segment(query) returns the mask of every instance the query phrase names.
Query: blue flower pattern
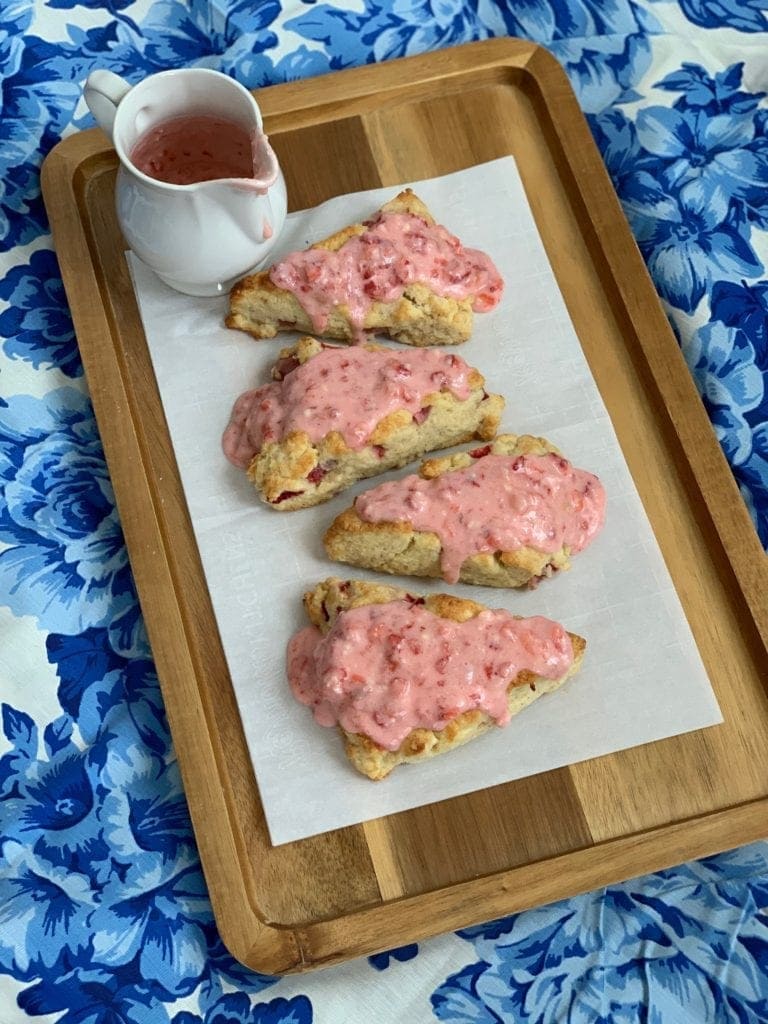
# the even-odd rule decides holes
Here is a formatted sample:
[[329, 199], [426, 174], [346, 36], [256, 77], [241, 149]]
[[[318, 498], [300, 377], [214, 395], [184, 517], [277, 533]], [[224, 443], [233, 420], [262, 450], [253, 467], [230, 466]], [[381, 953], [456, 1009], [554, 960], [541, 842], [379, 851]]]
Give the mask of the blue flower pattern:
[[693, 24], [710, 29], [726, 27], [747, 33], [756, 33], [768, 30], [768, 4], [765, 0], [680, 0], [681, 10]]
[[6, 546], [0, 554], [0, 591], [11, 610], [20, 615], [29, 604], [40, 608], [40, 626], [53, 631], [75, 634], [90, 627], [107, 626], [116, 649], [124, 653], [141, 653], [146, 643], [138, 620], [137, 603], [112, 490], [89, 400], [82, 392], [61, 387], [42, 399], [15, 395], [0, 410], [0, 474], [6, 499], [0, 511], [0, 539]]
[[[65, 1024], [311, 1024], [316, 1012], [309, 995], [282, 995], [280, 981], [245, 970], [227, 955], [213, 922], [112, 493], [38, 188], [41, 160], [67, 129], [93, 123], [78, 105], [83, 80], [93, 66], [104, 66], [135, 81], [158, 69], [193, 65], [220, 68], [252, 88], [495, 36], [520, 35], [546, 46], [566, 68], [763, 544], [768, 547], [768, 297], [763, 258], [768, 220], [768, 110], [741, 62], [719, 67], [685, 62], [650, 82], [663, 5], [649, 0], [368, 0], [359, 4], [182, 0], [110, 0], [95, 18], [86, 0], [47, 0], [56, 37], [43, 28], [48, 17], [33, 0], [9, 0], [1, 5], [0, 248], [9, 269], [0, 282], [0, 385], [7, 370], [37, 384], [0, 392], [0, 602], [16, 617], [33, 614], [56, 686], [56, 711], [44, 720], [34, 706], [2, 705], [0, 775], [0, 971], [17, 981], [16, 1010], [29, 1016], [54, 1015]], [[767, 869], [765, 848], [756, 846], [460, 932], [467, 956], [422, 1002], [419, 1020], [596, 1024], [761, 1021], [768, 1019], [765, 979], [768, 962]], [[698, 31], [768, 31], [768, 0], [679, 0], [679, 14]], [[413, 944], [371, 957], [349, 969], [361, 985], [409, 972], [425, 947]]]
[[[768, 480], [765, 454], [766, 388], [768, 361], [765, 338], [766, 294], [760, 280], [765, 272], [757, 247], [768, 224], [768, 141], [765, 113], [758, 105], [766, 94], [744, 90], [742, 62], [712, 74], [700, 65], [686, 63], [654, 84], [675, 98], [671, 106], [650, 105], [640, 109], [632, 122], [622, 110], [605, 111], [591, 119], [592, 129], [659, 294], [663, 299], [726, 456], [745, 497], [763, 546], [768, 547]], [[690, 317], [704, 323], [692, 332]]]
[[0, 335], [5, 353], [10, 357], [27, 360], [35, 367], [57, 367], [67, 376], [75, 378], [83, 374], [72, 324], [67, 312], [66, 302], [55, 256], [48, 248], [33, 252], [28, 264], [13, 267], [0, 284], [0, 298], [9, 304], [0, 315]]
[[418, 945], [413, 943], [393, 949], [368, 957], [369, 963], [379, 971], [386, 970], [392, 962], [405, 962], [412, 959], [418, 955]]
[[[521, 1021], [530, 1022], [569, 1021], [632, 1024], [637, 1021], [721, 1024], [732, 1021], [758, 1022], [767, 1019], [768, 999], [761, 979], [768, 962], [768, 915], [765, 910], [765, 851], [756, 847], [665, 872], [459, 932], [473, 946], [478, 960], [450, 977], [431, 995], [436, 1018], [447, 1021]], [[718, 969], [713, 971], [713, 958], [723, 957]]]

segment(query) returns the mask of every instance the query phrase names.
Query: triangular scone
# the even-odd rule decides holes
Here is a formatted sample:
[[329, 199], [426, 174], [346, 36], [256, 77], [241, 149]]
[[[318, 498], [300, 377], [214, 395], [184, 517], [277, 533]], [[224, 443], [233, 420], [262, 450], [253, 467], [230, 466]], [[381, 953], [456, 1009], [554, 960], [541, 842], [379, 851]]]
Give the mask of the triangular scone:
[[545, 438], [504, 434], [479, 449], [427, 460], [416, 474], [379, 485], [359, 495], [353, 506], [338, 515], [323, 539], [328, 556], [340, 562], [399, 575], [442, 577], [448, 582], [501, 587], [531, 586], [557, 570], [569, 568], [571, 555], [587, 546], [603, 525], [606, 493], [595, 475], [575, 468]]
[[559, 688], [581, 665], [587, 641], [543, 617], [524, 618], [444, 594], [421, 597], [392, 586], [329, 578], [304, 595], [305, 609], [312, 625], [294, 635], [287, 648], [288, 679], [296, 699], [311, 707], [318, 723], [340, 728], [348, 758], [357, 770], [376, 781], [385, 777], [400, 763], [417, 762], [447, 752], [473, 739], [495, 725], [503, 725], [541, 695]]
[[295, 330], [344, 341], [359, 342], [369, 333], [378, 333], [415, 346], [458, 344], [467, 340], [472, 331], [473, 311], [488, 311], [498, 303], [503, 287], [499, 273], [486, 255], [476, 250], [465, 249], [457, 239], [435, 221], [425, 204], [408, 188], [384, 205], [368, 222], [349, 226], [300, 252], [293, 253], [270, 268], [245, 277], [232, 288], [226, 326], [243, 330], [259, 338], [272, 338], [280, 331]]
[[407, 351], [371, 344], [352, 347], [328, 345], [308, 336], [281, 352], [272, 370], [273, 382], [244, 393], [235, 403], [222, 442], [226, 457], [246, 472], [262, 500], [282, 512], [320, 504], [357, 481], [407, 464], [428, 452], [477, 439], [490, 439], [496, 434], [504, 404], [502, 396], [485, 392], [483, 376], [456, 354], [434, 349]]

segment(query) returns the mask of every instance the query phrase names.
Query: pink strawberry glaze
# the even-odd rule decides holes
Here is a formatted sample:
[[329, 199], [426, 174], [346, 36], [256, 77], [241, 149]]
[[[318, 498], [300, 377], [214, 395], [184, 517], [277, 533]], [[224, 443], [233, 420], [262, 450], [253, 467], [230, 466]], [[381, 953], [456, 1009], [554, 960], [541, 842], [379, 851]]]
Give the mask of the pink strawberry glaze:
[[418, 604], [400, 600], [342, 611], [325, 637], [313, 625], [298, 632], [289, 641], [287, 659], [290, 688], [298, 701], [311, 707], [316, 721], [323, 726], [341, 725], [347, 732], [364, 734], [384, 749], [396, 750], [411, 731], [420, 728], [441, 731], [449, 721], [467, 710], [483, 710], [501, 726], [509, 721], [506, 691], [510, 682], [524, 669], [551, 680], [565, 676], [573, 661], [573, 645], [564, 627], [540, 616], [520, 620], [504, 610], [486, 610], [461, 624], [437, 615]]
[[237, 399], [222, 439], [223, 451], [230, 462], [245, 469], [266, 441], [280, 441], [293, 431], [304, 431], [315, 444], [333, 431], [338, 431], [351, 449], [360, 449], [365, 446], [376, 425], [390, 413], [403, 408], [421, 417], [426, 396], [447, 390], [463, 401], [471, 392], [469, 381], [471, 367], [460, 357], [434, 349], [421, 349], [405, 352], [391, 350], [326, 346], [316, 356], [290, 370], [282, 379], [245, 393]]
[[373, 523], [403, 521], [417, 531], [435, 533], [441, 541], [443, 578], [456, 583], [464, 560], [481, 552], [512, 551], [527, 546], [543, 552], [554, 552], [565, 546], [575, 553], [585, 548], [604, 524], [606, 498], [602, 485], [595, 475], [572, 467], [567, 460], [554, 454], [509, 456], [486, 454], [468, 467], [445, 473], [429, 481], [413, 475], [375, 487], [356, 498], [355, 509], [362, 520]]
[[472, 309], [478, 312], [489, 311], [499, 303], [503, 289], [503, 281], [489, 257], [478, 250], [464, 248], [458, 240], [440, 225], [429, 226], [422, 218], [409, 213], [383, 213], [369, 223], [363, 233], [351, 237], [336, 252], [317, 248], [290, 253], [270, 270], [270, 279], [277, 286], [291, 292], [311, 319], [315, 332], [322, 333], [333, 308], [342, 304], [347, 307], [349, 318], [361, 336], [366, 315], [373, 301], [389, 303], [399, 299], [407, 287], [415, 282], [425, 283], [438, 295], [459, 300], [472, 297]]

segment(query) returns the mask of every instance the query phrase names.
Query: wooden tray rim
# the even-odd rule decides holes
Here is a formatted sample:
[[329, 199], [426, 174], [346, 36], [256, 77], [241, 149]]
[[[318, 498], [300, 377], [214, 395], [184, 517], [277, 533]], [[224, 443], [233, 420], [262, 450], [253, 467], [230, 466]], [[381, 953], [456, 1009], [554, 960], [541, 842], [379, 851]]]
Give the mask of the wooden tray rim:
[[[554, 91], [559, 102], [546, 106], [580, 199], [589, 211], [602, 211], [593, 221], [607, 267], [633, 260], [640, 276], [632, 282], [613, 278], [668, 410], [693, 402], [700, 407], [700, 416], [689, 419], [671, 417], [746, 603], [764, 641], [768, 641], [768, 608], [764, 601], [765, 555], [659, 304], [649, 310], [643, 282], [649, 279], [575, 97], [563, 87], [564, 73], [553, 57], [533, 43], [501, 38], [398, 61], [403, 69], [400, 86], [381, 90], [378, 64], [317, 78], [323, 89], [308, 90], [308, 80], [259, 90], [258, 97], [268, 131], [275, 132], [289, 115], [292, 127], [319, 123], [334, 116], [348, 116], [374, 93], [390, 105], [412, 98], [438, 80], [475, 78], [479, 73], [528, 75], [546, 104]], [[219, 808], [218, 820], [229, 824], [225, 836], [217, 831], [217, 843], [198, 840], [215, 913], [225, 942], [236, 957], [254, 969], [277, 974], [330, 964], [435, 933], [472, 924], [553, 899], [553, 892], [565, 896], [683, 860], [716, 852], [726, 843], [733, 846], [759, 838], [766, 833], [767, 798], [642, 833], [624, 836], [558, 857], [469, 880], [436, 892], [387, 901], [374, 907], [296, 927], [263, 920], [258, 911], [258, 894], [248, 893], [251, 932], [228, 928], [233, 900], [221, 891], [230, 875], [218, 868], [221, 860], [239, 864], [239, 839], [232, 808]], [[112, 149], [96, 129], [66, 138], [47, 156], [43, 169], [44, 197], [86, 172], [87, 161]], [[102, 292], [79, 213], [74, 207], [69, 217], [54, 224], [54, 238], [66, 237], [83, 288], [83, 275], [94, 296]], [[120, 467], [125, 481], [119, 507], [138, 501], [147, 527], [147, 512], [160, 548], [165, 544], [158, 494], [128, 496], [131, 473]], [[87, 374], [97, 415], [122, 404], [130, 409], [131, 401], [118, 372], [118, 394], [106, 392], [103, 381], [93, 381]], [[76, 316], [77, 336], [111, 333], [108, 313], [103, 303]], [[381, 934], [389, 908], [397, 907], [413, 921], [409, 929]], [[198, 755], [217, 765], [216, 746], [207, 735]], [[164, 585], [173, 587], [173, 564], [164, 559]], [[176, 621], [164, 625], [187, 634], [181, 606]], [[420, 921], [416, 911], [429, 899], [430, 916]], [[187, 665], [176, 668], [196, 674], [192, 649]], [[658, 338], [665, 334], [671, 341], [659, 352]], [[199, 719], [210, 727], [210, 719], [201, 706]], [[142, 467], [140, 438], [132, 437]], [[200, 794], [187, 792], [190, 810]], [[152, 592], [145, 592], [141, 600], [152, 606]], [[683, 857], [670, 856], [670, 847], [684, 851]], [[66, 287], [71, 272], [62, 271]], [[569, 876], [568, 884], [551, 882]]]

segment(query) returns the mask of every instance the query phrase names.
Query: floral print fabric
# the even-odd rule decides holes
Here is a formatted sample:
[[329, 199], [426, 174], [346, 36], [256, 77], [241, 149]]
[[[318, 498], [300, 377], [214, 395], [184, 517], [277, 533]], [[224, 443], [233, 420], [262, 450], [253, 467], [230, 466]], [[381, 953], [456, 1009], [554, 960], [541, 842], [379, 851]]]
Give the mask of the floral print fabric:
[[71, 0], [4, 0], [0, 7], [0, 517], [0, 1018], [9, 1024], [38, 1018], [70, 1024], [303, 1024], [355, 1020], [619, 1024], [649, 1021], [673, 1024], [768, 1020], [768, 846], [761, 844], [312, 975], [277, 979], [248, 972], [227, 955], [213, 922], [107, 471], [38, 187], [41, 161], [60, 137], [92, 123], [80, 97], [89, 70], [104, 66], [135, 82], [155, 70], [192, 65], [219, 68], [251, 88], [496, 36], [522, 35], [551, 49], [570, 77], [712, 423], [764, 546], [768, 547], [768, 64], [765, 58], [768, 0], [356, 0], [327, 3], [305, 0], [114, 0], [102, 5]]

